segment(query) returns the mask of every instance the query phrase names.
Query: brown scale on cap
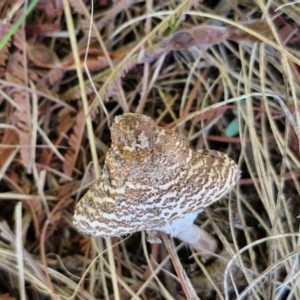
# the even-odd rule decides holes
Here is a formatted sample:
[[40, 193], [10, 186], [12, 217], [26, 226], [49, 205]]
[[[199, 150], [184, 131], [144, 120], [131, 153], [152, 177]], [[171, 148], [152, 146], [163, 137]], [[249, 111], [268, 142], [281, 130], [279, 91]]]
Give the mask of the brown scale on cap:
[[[75, 208], [74, 223], [79, 230], [89, 235], [105, 237], [121, 236], [144, 230], [151, 234], [150, 242], [159, 242], [152, 236], [156, 231], [160, 230], [178, 237], [184, 241], [180, 233], [184, 227], [196, 226], [193, 222], [198, 213], [206, 207], [219, 199], [231, 190], [240, 176], [240, 172], [235, 162], [223, 153], [211, 150], [191, 150], [181, 138], [173, 131], [161, 128], [149, 117], [139, 114], [127, 113], [116, 117], [111, 128], [111, 134], [112, 144], [106, 155], [103, 174], [78, 203]], [[189, 242], [192, 246], [198, 250], [204, 246], [200, 247]], [[201, 236], [202, 242], [206, 237]]]

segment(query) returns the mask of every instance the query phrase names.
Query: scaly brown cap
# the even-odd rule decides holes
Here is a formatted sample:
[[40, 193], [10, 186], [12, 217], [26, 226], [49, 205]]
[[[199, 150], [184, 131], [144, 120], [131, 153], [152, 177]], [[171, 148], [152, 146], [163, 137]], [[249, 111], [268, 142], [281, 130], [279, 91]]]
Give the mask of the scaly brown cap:
[[240, 176], [240, 172], [235, 162], [223, 153], [210, 150], [191, 150], [176, 132], [158, 127], [151, 118], [141, 114], [127, 113], [116, 117], [111, 128], [112, 144], [106, 155], [102, 176], [98, 180], [88, 191], [76, 206], [73, 222], [79, 230], [89, 235], [106, 237], [126, 235], [138, 231], [155, 231], [165, 227], [169, 222], [200, 212], [207, 206], [218, 200], [232, 189]]

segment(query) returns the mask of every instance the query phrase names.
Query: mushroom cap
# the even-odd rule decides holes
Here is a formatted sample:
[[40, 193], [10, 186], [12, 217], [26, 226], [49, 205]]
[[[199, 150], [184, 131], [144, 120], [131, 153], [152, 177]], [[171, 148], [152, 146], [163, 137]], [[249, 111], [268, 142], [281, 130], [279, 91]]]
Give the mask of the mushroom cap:
[[151, 118], [144, 115], [132, 113], [128, 113], [115, 117], [111, 130], [112, 144], [106, 155], [105, 162], [102, 175], [76, 205], [73, 221], [75, 226], [81, 231], [89, 235], [107, 237], [124, 235], [143, 230], [154, 231], [166, 228], [168, 223], [184, 217], [188, 214], [200, 213], [204, 208], [218, 200], [233, 188], [240, 176], [240, 172], [235, 162], [223, 153], [211, 150], [191, 150], [178, 134], [173, 131], [159, 127]]

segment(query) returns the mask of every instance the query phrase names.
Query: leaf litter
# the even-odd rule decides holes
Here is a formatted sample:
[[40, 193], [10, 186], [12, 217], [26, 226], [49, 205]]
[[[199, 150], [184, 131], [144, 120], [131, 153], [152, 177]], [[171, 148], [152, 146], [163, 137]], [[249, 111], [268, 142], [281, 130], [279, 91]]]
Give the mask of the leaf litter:
[[[262, 1], [250, 2], [239, 0], [234, 4], [228, 1], [183, 1], [177, 5], [171, 2], [93, 1], [72, 1], [52, 0], [38, 2], [35, 8], [0, 51], [0, 139], [1, 189], [0, 193], [1, 221], [1, 298], [19, 299], [19, 287], [23, 285], [28, 297], [52, 299], [74, 297], [80, 299], [192, 299], [196, 298], [217, 299], [252, 297], [267, 299], [287, 299], [300, 296], [296, 273], [293, 268], [297, 260], [297, 217], [300, 213], [299, 200], [299, 104], [299, 7], [285, 1], [273, 1], [267, 9]], [[230, 261], [222, 265], [217, 257], [203, 266], [197, 255], [177, 240], [175, 244], [147, 245], [143, 235], [136, 234], [120, 240], [112, 239], [114, 247], [107, 248], [101, 239], [94, 240], [79, 233], [71, 223], [75, 204], [95, 179], [94, 170], [103, 164], [105, 153], [110, 146], [109, 125], [114, 116], [124, 113], [122, 107], [128, 107], [129, 111], [146, 114], [159, 121], [159, 125], [168, 128], [176, 127], [176, 131], [195, 149], [207, 148], [225, 152], [237, 162], [243, 171], [239, 186], [232, 192], [230, 197], [199, 216], [196, 222], [213, 234], [220, 242], [219, 254]], [[25, 1], [4, 1], [0, 5], [0, 41], [8, 33], [14, 23], [27, 9]], [[236, 117], [238, 121], [238, 136], [226, 138], [226, 129]], [[69, 39], [72, 35], [77, 37], [79, 66], [71, 49]], [[16, 226], [15, 214], [20, 200], [22, 204], [21, 227]], [[16, 240], [22, 246], [25, 263], [23, 268], [16, 258], [22, 254], [16, 250]], [[229, 277], [215, 276], [227, 269], [239, 280], [230, 282]], [[67, 31], [65, 17], [74, 19], [75, 32]], [[76, 70], [82, 72], [84, 80], [84, 92], [80, 86]], [[86, 94], [88, 112], [83, 109], [82, 91]], [[200, 278], [211, 278], [208, 284], [198, 285]], [[109, 260], [110, 255], [115, 257], [115, 273]], [[67, 14], [66, 1], [71, 6], [73, 15]], [[273, 94], [282, 99], [285, 107], [281, 106]], [[241, 105], [238, 99], [242, 94], [246, 104]], [[105, 105], [108, 114], [101, 108], [99, 100]], [[89, 41], [91, 19], [93, 28]], [[99, 253], [102, 258], [93, 261]], [[240, 260], [232, 261], [239, 254]], [[90, 121], [90, 129], [84, 130]]]

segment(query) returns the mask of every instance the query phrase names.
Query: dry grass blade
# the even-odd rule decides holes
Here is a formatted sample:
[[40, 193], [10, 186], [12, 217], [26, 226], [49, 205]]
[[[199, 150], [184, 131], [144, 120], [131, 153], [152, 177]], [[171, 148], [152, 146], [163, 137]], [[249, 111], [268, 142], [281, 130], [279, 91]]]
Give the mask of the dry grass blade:
[[100, 97], [103, 99], [107, 98], [107, 93], [110, 94], [111, 89], [120, 79], [120, 75], [125, 71], [133, 64], [131, 56], [137, 51], [144, 45], [146, 41], [151, 40], [156, 36], [154, 35], [164, 32], [168, 26], [174, 19], [182, 14], [186, 9], [189, 5], [190, 0], [184, 0], [174, 11], [170, 12], [170, 15], [165, 18], [161, 23], [142, 39], [139, 42], [125, 57], [115, 68], [111, 73], [101, 88], [99, 92]]
[[20, 296], [21, 300], [26, 298], [25, 292], [25, 288], [24, 267], [23, 249], [22, 242], [22, 222], [21, 224], [22, 216], [22, 204], [20, 201], [16, 207], [15, 214], [15, 216], [17, 221], [16, 228], [16, 256], [18, 260], [18, 264], [19, 282], [19, 288]]
[[[86, 119], [87, 123], [87, 129], [89, 137], [90, 145], [92, 153], [94, 165], [97, 166], [97, 155], [95, 147], [94, 138], [92, 127], [91, 120], [88, 113], [88, 106], [87, 97], [84, 88], [84, 82], [80, 67], [80, 63], [78, 55], [78, 50], [74, 34], [71, 34], [70, 38], [73, 49], [76, 67], [77, 74], [78, 76], [81, 89], [81, 94], [83, 103], [84, 113], [88, 115]], [[120, 299], [119, 292], [118, 284], [117, 283], [117, 279], [115, 275], [115, 266], [113, 257], [112, 246], [110, 239], [106, 239], [106, 243], [108, 250], [109, 262], [112, 275], [112, 280], [113, 288], [115, 295], [116, 299]], [[67, 0], [63, 1], [65, 13], [67, 20], [67, 24], [70, 31], [74, 32], [74, 26], [69, 5]], [[99, 169], [100, 168], [96, 167], [95, 172], [96, 176], [99, 177]], [[91, 281], [91, 288], [93, 288], [94, 283]]]
[[17, 92], [12, 96], [15, 100], [16, 104], [20, 107], [21, 111], [16, 111], [13, 116], [14, 121], [13, 122], [18, 129], [20, 145], [21, 147], [20, 151], [23, 159], [23, 163], [26, 167], [28, 172], [30, 173], [32, 168], [32, 153], [31, 149], [32, 137], [31, 135], [32, 131], [32, 125], [31, 106], [28, 98], [28, 94], [24, 92]]

